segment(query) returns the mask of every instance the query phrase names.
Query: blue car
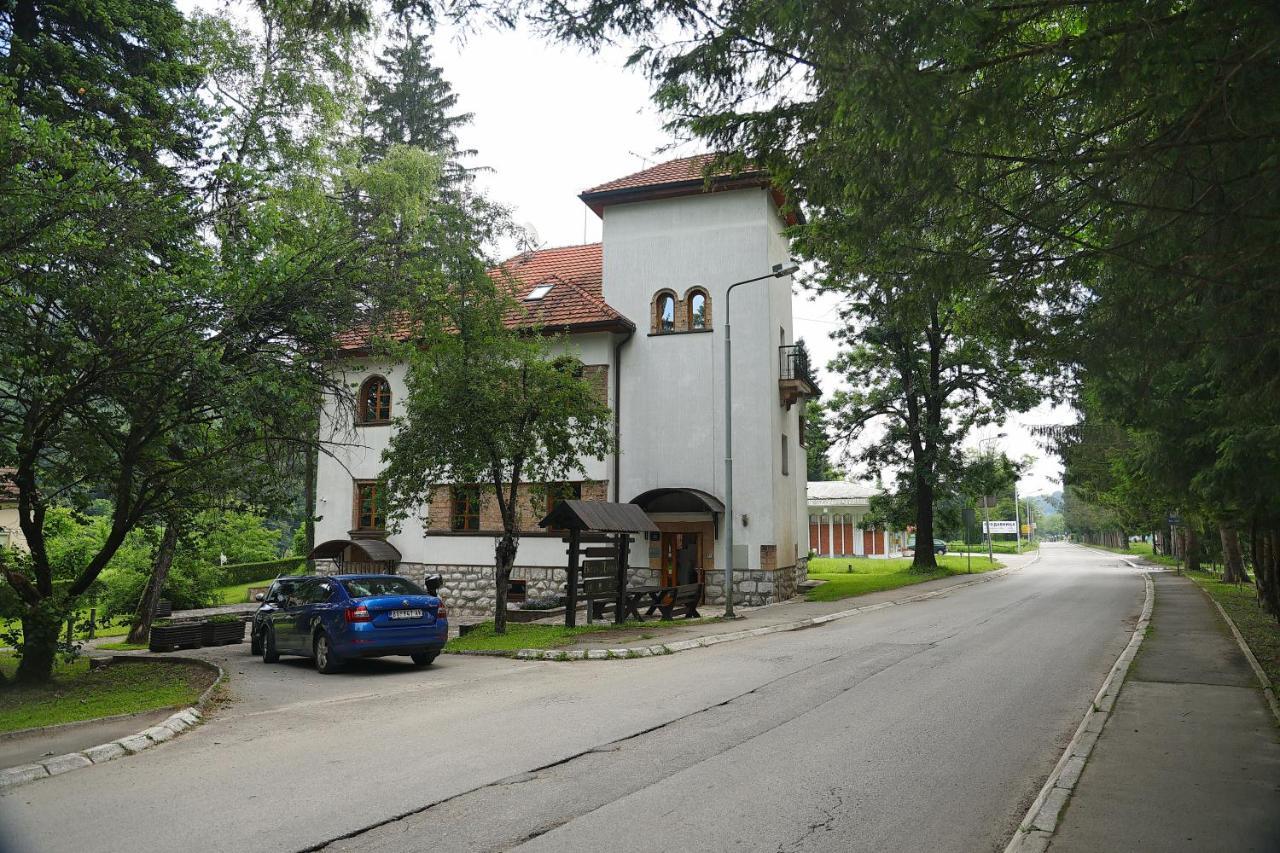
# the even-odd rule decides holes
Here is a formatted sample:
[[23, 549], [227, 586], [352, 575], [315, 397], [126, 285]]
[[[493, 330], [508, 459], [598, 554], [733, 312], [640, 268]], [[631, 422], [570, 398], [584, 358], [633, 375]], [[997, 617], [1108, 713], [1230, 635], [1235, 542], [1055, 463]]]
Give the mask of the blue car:
[[403, 577], [393, 575], [353, 574], [310, 578], [290, 588], [274, 610], [266, 615], [262, 638], [262, 661], [273, 664], [284, 654], [312, 657], [318, 670], [326, 674], [338, 671], [346, 660], [353, 658], [408, 655], [416, 665], [430, 665], [442, 650], [448, 638], [447, 610], [436, 593], [443, 580], [437, 575], [427, 579], [427, 592]]

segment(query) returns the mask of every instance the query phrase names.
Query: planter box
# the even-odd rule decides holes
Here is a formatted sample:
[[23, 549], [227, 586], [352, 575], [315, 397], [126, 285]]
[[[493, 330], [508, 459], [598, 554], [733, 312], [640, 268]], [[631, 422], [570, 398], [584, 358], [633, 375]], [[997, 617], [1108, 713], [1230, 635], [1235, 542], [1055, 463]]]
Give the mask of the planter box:
[[243, 642], [245, 627], [245, 623], [238, 619], [233, 622], [204, 622], [203, 627], [202, 641], [205, 646], [232, 644]]
[[170, 600], [161, 599], [157, 603], [154, 614], [154, 618], [169, 618], [172, 614], [172, 604]]
[[527, 623], [546, 618], [563, 616], [567, 608], [562, 606], [555, 608], [539, 610], [507, 609], [507, 619], [512, 622]]
[[203, 642], [205, 624], [202, 620], [174, 625], [164, 626], [153, 626], [150, 633], [149, 649], [154, 652], [168, 651], [181, 647], [200, 647]]

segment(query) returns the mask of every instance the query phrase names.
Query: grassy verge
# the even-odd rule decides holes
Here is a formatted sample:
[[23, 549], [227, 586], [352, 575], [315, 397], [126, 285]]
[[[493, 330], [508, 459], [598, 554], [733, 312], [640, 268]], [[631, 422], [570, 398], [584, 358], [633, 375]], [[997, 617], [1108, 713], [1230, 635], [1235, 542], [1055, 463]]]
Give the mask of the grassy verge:
[[[130, 627], [127, 620], [115, 620], [113, 624], [96, 626], [94, 633], [95, 638], [127, 636]], [[78, 611], [75, 621], [74, 637], [78, 640], [84, 640], [90, 638], [87, 630], [80, 627], [89, 619], [90, 609]], [[21, 633], [19, 620], [0, 620], [0, 629], [5, 630], [16, 628]], [[65, 623], [61, 635], [65, 638]]]
[[220, 587], [215, 590], [217, 604], [237, 604], [250, 603], [248, 596], [248, 589], [255, 587], [269, 587], [275, 579], [275, 576], [268, 578], [251, 582]]
[[[832, 601], [854, 596], [911, 585], [967, 572], [971, 562], [964, 556], [946, 555], [938, 557], [939, 568], [935, 572], [921, 573], [911, 572], [911, 559], [814, 558], [809, 561], [809, 579], [827, 581], [807, 594], [809, 601]], [[1002, 563], [974, 555], [971, 564], [973, 574], [1004, 567]]]
[[98, 645], [96, 648], [100, 650], [123, 651], [132, 651], [148, 649], [148, 644], [140, 644], [125, 642], [112, 642]]
[[[1027, 553], [1037, 550], [1039, 543], [1022, 542], [1020, 550], [1017, 542], [1001, 542], [992, 542], [992, 552], [996, 554], [1008, 554]], [[986, 541], [966, 544], [960, 541], [951, 541], [947, 543], [949, 552], [960, 552], [971, 551], [975, 553], [987, 553]]]
[[1098, 545], [1089, 547], [1096, 547], [1116, 553], [1143, 558], [1150, 562], [1169, 567], [1176, 567], [1180, 564], [1178, 558], [1166, 555], [1158, 555], [1153, 553], [1153, 547], [1150, 542], [1132, 542], [1128, 548], [1122, 549]]
[[1202, 586], [1227, 613], [1235, 624], [1273, 685], [1280, 685], [1280, 623], [1265, 612], [1257, 602], [1256, 594], [1252, 584], [1227, 584], [1222, 582], [1218, 576], [1209, 572], [1186, 572], [1187, 576]]
[[[57, 724], [191, 704], [212, 681], [213, 674], [201, 667], [173, 662], [120, 664], [90, 671], [88, 658], [81, 657], [69, 664], [59, 662], [55, 669], [54, 680], [48, 684], [35, 686], [8, 684], [0, 688], [0, 732]], [[0, 671], [10, 676], [16, 669], [18, 660], [10, 653], [0, 653]]]
[[573, 644], [581, 635], [608, 632], [643, 630], [647, 633], [646, 638], [667, 629], [694, 624], [723, 621], [716, 616], [702, 619], [674, 620], [670, 622], [652, 621], [637, 622], [629, 621], [620, 626], [611, 623], [605, 624], [581, 625], [571, 628], [560, 625], [549, 625], [508, 622], [506, 635], [494, 635], [492, 622], [480, 623], [465, 636], [448, 641], [446, 651], [482, 650], [489, 651], [513, 651], [525, 648], [553, 648]]

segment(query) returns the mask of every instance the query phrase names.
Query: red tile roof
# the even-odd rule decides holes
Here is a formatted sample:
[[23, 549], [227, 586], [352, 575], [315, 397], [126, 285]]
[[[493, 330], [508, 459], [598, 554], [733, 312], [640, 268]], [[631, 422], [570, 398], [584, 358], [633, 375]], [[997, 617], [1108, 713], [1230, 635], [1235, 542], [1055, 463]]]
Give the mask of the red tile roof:
[[[582, 192], [578, 197], [601, 217], [605, 206], [612, 204], [694, 195], [708, 191], [706, 171], [716, 159], [716, 154], [702, 154], [665, 162], [626, 176], [598, 185]], [[780, 208], [786, 208], [785, 193], [773, 184], [766, 172], [759, 168], [749, 167], [740, 170], [722, 169], [711, 170], [711, 191], [755, 187], [764, 187], [770, 189], [775, 204]], [[800, 221], [798, 211], [791, 210], [786, 213], [786, 220], [790, 225]]]
[[[606, 303], [602, 296], [602, 245], [590, 244], [528, 251], [503, 262], [489, 274], [506, 282], [518, 304], [507, 315], [507, 326], [515, 328], [538, 324], [553, 331], [589, 331], [593, 329], [634, 328], [634, 324]], [[360, 350], [368, 346], [370, 335], [367, 326], [342, 333], [337, 340], [342, 351]], [[540, 284], [552, 284], [551, 288], [541, 300], [525, 301], [529, 293]], [[401, 319], [389, 333], [397, 337], [408, 336], [409, 324]]]
[[[715, 158], [715, 154], [702, 154], [665, 162], [585, 190], [582, 194], [584, 196], [608, 192], [639, 189], [691, 181], [702, 182], [705, 178], [705, 171]], [[712, 177], [726, 177], [735, 174], [730, 170], [722, 169], [712, 173]], [[756, 170], [736, 174], [742, 177], [763, 174]]]

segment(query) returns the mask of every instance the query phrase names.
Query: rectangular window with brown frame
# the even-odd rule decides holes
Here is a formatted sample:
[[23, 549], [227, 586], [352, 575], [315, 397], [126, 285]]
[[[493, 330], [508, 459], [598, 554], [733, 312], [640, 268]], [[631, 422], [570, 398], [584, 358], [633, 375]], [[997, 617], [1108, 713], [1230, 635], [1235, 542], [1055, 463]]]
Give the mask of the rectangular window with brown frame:
[[451, 491], [451, 504], [450, 529], [454, 531], [478, 531], [480, 527], [480, 492], [478, 486], [452, 486]]
[[[545, 511], [548, 515], [561, 500], [582, 500], [582, 482], [572, 482], [570, 483], [552, 483], [546, 484], [546, 497]], [[564, 533], [563, 529], [555, 527], [547, 527], [547, 533]]]
[[385, 519], [383, 507], [383, 497], [381, 487], [377, 481], [356, 481], [355, 486], [355, 500], [354, 527], [358, 530], [375, 530], [380, 531], [385, 529]]

